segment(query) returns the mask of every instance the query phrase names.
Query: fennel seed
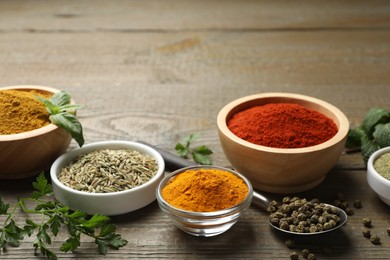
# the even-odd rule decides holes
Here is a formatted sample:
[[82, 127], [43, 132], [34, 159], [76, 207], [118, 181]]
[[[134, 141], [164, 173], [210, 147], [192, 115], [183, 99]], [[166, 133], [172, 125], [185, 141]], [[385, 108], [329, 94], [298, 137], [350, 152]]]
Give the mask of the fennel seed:
[[61, 170], [58, 179], [65, 185], [76, 190], [94, 193], [101, 193], [116, 192], [131, 189], [147, 182], [156, 175], [158, 169], [158, 165], [155, 159], [147, 155], [134, 150], [121, 149], [119, 150], [98, 150], [87, 154], [81, 155]]

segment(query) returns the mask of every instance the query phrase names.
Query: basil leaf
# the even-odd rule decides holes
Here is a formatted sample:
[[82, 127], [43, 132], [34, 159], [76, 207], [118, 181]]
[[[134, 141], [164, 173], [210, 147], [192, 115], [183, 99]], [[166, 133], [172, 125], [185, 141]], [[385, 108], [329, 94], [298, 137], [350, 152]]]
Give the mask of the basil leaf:
[[49, 114], [54, 114], [58, 113], [59, 109], [57, 105], [55, 105], [52, 101], [39, 96], [36, 96], [36, 97], [39, 101], [45, 105], [45, 107]]
[[380, 108], [373, 108], [368, 111], [363, 120], [362, 126], [364, 130], [368, 135], [370, 138], [375, 130], [375, 126], [380, 123], [384, 123], [390, 121], [390, 112], [384, 109]]
[[64, 105], [59, 107], [59, 112], [66, 112], [70, 113], [75, 114], [75, 111], [84, 107], [81, 105], [77, 105], [67, 104], [69, 105]]
[[83, 131], [81, 123], [78, 120], [75, 115], [69, 113], [63, 112], [64, 113], [60, 113], [53, 115], [49, 117], [52, 123], [56, 124], [58, 126], [63, 128], [71, 134], [72, 138], [74, 138], [79, 145], [81, 147], [84, 143]]
[[70, 104], [71, 97], [70, 94], [64, 91], [59, 91], [61, 92], [57, 92], [51, 97], [51, 101], [56, 105], [60, 107], [65, 105]]

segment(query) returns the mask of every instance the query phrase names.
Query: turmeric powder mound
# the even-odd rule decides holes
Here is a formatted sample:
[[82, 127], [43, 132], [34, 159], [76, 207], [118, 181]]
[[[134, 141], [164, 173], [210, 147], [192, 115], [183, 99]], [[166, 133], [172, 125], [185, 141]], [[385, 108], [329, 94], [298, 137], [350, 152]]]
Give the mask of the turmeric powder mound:
[[44, 105], [36, 99], [37, 95], [47, 98], [50, 96], [34, 91], [12, 90], [0, 90], [0, 135], [5, 135], [21, 133], [37, 129], [49, 124], [50, 124], [49, 115]]
[[244, 180], [229, 172], [217, 169], [199, 169], [195, 170], [188, 170], [175, 176], [162, 190], [162, 196], [167, 202], [173, 206], [184, 210], [198, 212], [211, 212], [226, 209], [235, 206], [245, 199], [248, 193], [248, 188]]

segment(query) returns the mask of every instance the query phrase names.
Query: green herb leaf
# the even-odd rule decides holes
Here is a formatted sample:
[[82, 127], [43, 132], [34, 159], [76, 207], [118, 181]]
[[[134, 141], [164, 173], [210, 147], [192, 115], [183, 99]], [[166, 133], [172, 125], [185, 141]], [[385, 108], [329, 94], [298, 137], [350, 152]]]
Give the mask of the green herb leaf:
[[346, 147], [349, 148], [353, 148], [360, 147], [361, 145], [361, 139], [364, 133], [364, 131], [361, 126], [356, 128], [352, 129], [349, 130], [346, 143]]
[[363, 120], [362, 125], [356, 128], [349, 131], [348, 134], [346, 145], [347, 148], [355, 148], [360, 147], [363, 159], [366, 165], [371, 154], [377, 150], [383, 147], [390, 146], [390, 113], [388, 110], [380, 108], [371, 108], [366, 114]]
[[195, 134], [191, 134], [183, 138], [183, 142], [188, 144], [188, 145], [197, 140], [201, 137], [201, 134], [199, 133], [193, 133]]
[[188, 154], [191, 154], [194, 161], [201, 164], [206, 165], [210, 165], [212, 164], [210, 156], [213, 152], [207, 147], [203, 145], [196, 148], [191, 148], [191, 143], [199, 139], [201, 135], [199, 133], [195, 133], [187, 136], [183, 138], [183, 143], [179, 143], [175, 145], [176, 154], [181, 157], [186, 158], [188, 157]]
[[51, 102], [59, 107], [70, 104], [71, 98], [70, 94], [64, 91], [62, 91], [55, 93], [51, 98]]
[[33, 186], [35, 190], [32, 195], [32, 197], [36, 199], [43, 196], [48, 196], [52, 195], [53, 192], [52, 187], [48, 182], [44, 174], [42, 173], [40, 173], [36, 179], [36, 181], [32, 183], [32, 187]]
[[368, 160], [371, 155], [372, 154], [379, 149], [381, 148], [375, 143], [365, 134], [362, 138], [361, 140], [362, 144], [361, 148], [362, 150], [362, 154], [364, 162], [367, 164]]
[[380, 124], [376, 125], [375, 130], [373, 134], [374, 139], [376, 144], [381, 148], [388, 146], [389, 146], [390, 142], [390, 123], [386, 123], [388, 124]]
[[365, 116], [363, 121], [362, 126], [364, 130], [370, 138], [374, 131], [377, 124], [382, 123], [389, 122], [390, 120], [390, 112], [384, 109], [380, 108], [373, 108], [369, 110]]
[[82, 108], [82, 106], [70, 104], [71, 100], [70, 94], [64, 91], [61, 91], [56, 93], [52, 96], [50, 100], [37, 96], [36, 98], [45, 105], [46, 109], [50, 115], [50, 121], [54, 124], [58, 126], [63, 128], [71, 134], [72, 138], [74, 138], [80, 147], [84, 144], [84, 140], [82, 126], [81, 124], [75, 115], [75, 110]]
[[70, 252], [68, 251], [74, 252], [80, 245], [80, 236], [79, 234], [75, 236], [73, 236], [71, 237], [66, 240], [66, 242], [64, 242], [60, 248], [61, 251], [64, 252]]
[[8, 211], [10, 205], [4, 202], [3, 198], [0, 197], [0, 215], [5, 215], [9, 212]]
[[79, 145], [81, 147], [84, 143], [83, 131], [81, 123], [78, 121], [77, 117], [72, 114], [63, 112], [58, 114], [52, 115], [50, 117], [51, 122], [67, 130], [76, 141]]
[[49, 114], [57, 114], [59, 111], [59, 107], [50, 100], [44, 98], [39, 96], [36, 96], [36, 97], [39, 101], [45, 105], [46, 109], [47, 110]]
[[188, 148], [186, 148], [183, 144], [179, 143], [177, 145], [176, 143], [175, 150], [177, 155], [182, 157], [186, 157], [189, 152]]
[[[19, 198], [18, 202], [12, 210], [9, 210], [10, 205], [5, 203], [0, 196], [0, 214], [7, 216], [1, 219], [5, 219], [4, 224], [0, 226], [0, 250], [4, 252], [7, 250], [7, 245], [18, 246], [26, 235], [31, 236], [37, 234], [33, 244], [34, 248], [34, 254], [40, 254], [50, 259], [57, 259], [57, 255], [47, 247], [52, 243], [51, 235], [57, 236], [61, 230], [67, 230], [69, 236], [59, 249], [64, 252], [74, 252], [80, 245], [81, 235], [89, 236], [94, 239], [98, 246], [99, 253], [106, 254], [108, 247], [118, 249], [127, 244], [126, 240], [116, 233], [116, 226], [108, 223], [110, 218], [103, 215], [97, 214], [89, 218], [87, 213], [80, 211], [72, 211], [61, 203], [50, 198], [44, 199], [48, 195], [52, 194], [52, 187], [45, 178], [44, 174], [40, 174], [33, 184], [35, 190], [31, 198]], [[26, 225], [22, 228], [18, 227], [13, 219], [13, 215], [18, 206], [26, 213], [31, 214], [36, 214], [39, 221], [35, 222], [30, 219], [26, 219]], [[26, 200], [33, 201], [36, 205], [31, 209], [27, 208]]]
[[83, 225], [84, 227], [93, 228], [102, 226], [104, 224], [110, 220], [110, 218], [106, 216], [98, 214], [95, 214], [88, 220], [83, 223]]

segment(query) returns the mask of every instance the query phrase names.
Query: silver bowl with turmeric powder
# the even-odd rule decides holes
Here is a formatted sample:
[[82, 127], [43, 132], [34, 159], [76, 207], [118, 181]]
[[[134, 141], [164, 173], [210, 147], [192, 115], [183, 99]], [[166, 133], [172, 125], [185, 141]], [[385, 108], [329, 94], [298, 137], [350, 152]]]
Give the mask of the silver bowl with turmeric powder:
[[42, 86], [27, 86], [12, 86], [0, 88], [0, 116], [1, 120], [0, 129], [0, 179], [19, 179], [29, 177], [35, 175], [44, 170], [48, 169], [53, 161], [67, 150], [71, 140], [71, 136], [64, 130], [51, 123], [49, 119], [49, 115], [44, 106], [34, 96], [49, 97], [60, 90], [54, 88]]
[[272, 193], [286, 194], [306, 191], [318, 186], [325, 178], [327, 173], [334, 167], [344, 149], [349, 127], [349, 121], [342, 111], [333, 105], [317, 98], [293, 93], [261, 93], [240, 98], [230, 102], [221, 109], [218, 115], [217, 120], [219, 139], [225, 155], [233, 168], [249, 179], [255, 189]]
[[189, 234], [196, 236], [208, 237], [218, 235], [228, 230], [234, 225], [245, 210], [250, 206], [253, 195], [253, 189], [251, 183], [242, 175], [230, 169], [213, 166], [192, 166], [177, 170], [164, 177], [157, 188], [156, 195], [159, 206], [170, 218], [176, 227]]

